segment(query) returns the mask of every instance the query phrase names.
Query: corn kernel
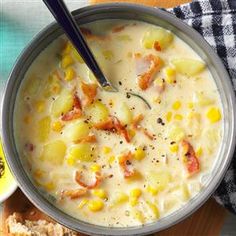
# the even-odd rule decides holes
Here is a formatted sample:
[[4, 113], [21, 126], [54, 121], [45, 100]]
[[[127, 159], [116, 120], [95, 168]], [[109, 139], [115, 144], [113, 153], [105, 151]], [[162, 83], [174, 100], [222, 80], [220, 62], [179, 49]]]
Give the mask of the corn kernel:
[[188, 108], [191, 109], [194, 107], [194, 103], [193, 102], [189, 102], [187, 105]]
[[200, 156], [202, 156], [203, 151], [201, 147], [199, 147], [196, 151], [196, 155], [199, 159]]
[[198, 113], [192, 111], [187, 114], [187, 119], [192, 120], [190, 119], [194, 119], [199, 122], [200, 122], [201, 118], [201, 115]]
[[31, 123], [32, 119], [30, 116], [26, 115], [23, 120], [25, 124], [27, 124]]
[[146, 201], [146, 203], [154, 215], [154, 216], [157, 220], [160, 216], [159, 210], [157, 206], [149, 201]]
[[168, 135], [170, 139], [177, 142], [181, 140], [185, 137], [185, 133], [183, 129], [181, 127], [174, 125], [172, 126], [171, 126], [168, 132], [169, 133]]
[[129, 199], [128, 195], [124, 193], [120, 192], [118, 193], [117, 194], [114, 200], [114, 204], [121, 204], [127, 202]]
[[89, 210], [94, 211], [92, 212], [96, 212], [99, 211], [103, 209], [104, 205], [103, 201], [99, 200], [91, 200], [88, 202], [88, 206]]
[[45, 108], [45, 105], [44, 101], [37, 101], [35, 104], [36, 111], [39, 113], [43, 112]]
[[140, 197], [142, 193], [141, 189], [137, 188], [133, 189], [130, 191], [130, 196], [135, 198], [139, 198]]
[[111, 148], [107, 146], [104, 146], [102, 150], [103, 153], [105, 154], [109, 154], [111, 152]]
[[75, 62], [74, 61], [71, 55], [67, 55], [63, 56], [61, 63], [61, 67], [64, 69], [70, 65], [71, 65]]
[[131, 136], [131, 140], [135, 135], [136, 134], [135, 130], [131, 129], [128, 131], [130, 138]]
[[33, 175], [34, 177], [34, 178], [38, 179], [36, 178], [41, 178], [43, 175], [44, 173], [45, 172], [39, 169], [36, 169]]
[[139, 148], [136, 149], [134, 153], [134, 159], [139, 160], [139, 161], [143, 159], [145, 156], [146, 155], [144, 150], [143, 149], [139, 147]]
[[110, 156], [108, 160], [108, 163], [111, 164], [115, 161], [115, 156]]
[[142, 212], [138, 210], [136, 210], [132, 211], [132, 213], [133, 217], [142, 223], [144, 223], [145, 219], [143, 213]]
[[207, 112], [206, 115], [209, 120], [211, 123], [215, 123], [219, 121], [221, 118], [221, 114], [219, 109], [215, 107], [211, 107]]
[[72, 67], [68, 67], [65, 71], [65, 78], [63, 78], [67, 81], [69, 81], [73, 80], [76, 76], [76, 72], [75, 71]]
[[159, 191], [155, 188], [149, 185], [147, 186], [147, 190], [151, 195], [155, 196], [158, 192]]
[[175, 79], [175, 70], [173, 68], [167, 67], [165, 70], [165, 74], [166, 76], [165, 81], [170, 84], [174, 83]]
[[105, 59], [107, 60], [111, 60], [114, 56], [112, 51], [110, 50], [105, 50], [103, 51], [102, 52], [102, 53]]
[[95, 197], [96, 196], [100, 198], [103, 199], [107, 198], [107, 194], [105, 190], [101, 189], [94, 189], [93, 191], [92, 189], [92, 193]]
[[74, 166], [75, 164], [75, 160], [73, 156], [71, 155], [69, 155], [66, 159], [66, 163], [70, 166]]
[[81, 200], [79, 204], [78, 203], [78, 208], [81, 209], [88, 203], [88, 199], [85, 199]]
[[165, 117], [166, 117], [166, 121], [169, 122], [171, 121], [172, 117], [172, 112], [168, 112]]
[[99, 172], [101, 170], [101, 166], [98, 164], [94, 164], [90, 166], [90, 170], [93, 172]]
[[178, 146], [175, 142], [174, 144], [170, 144], [169, 147], [170, 151], [174, 153], [178, 152], [179, 147]]
[[183, 118], [184, 117], [180, 114], [175, 114], [174, 117], [175, 120], [182, 120]]
[[71, 43], [69, 41], [68, 43], [67, 41], [66, 46], [64, 49], [62, 53], [63, 55], [68, 54], [70, 53], [73, 47]]
[[49, 183], [43, 184], [43, 187], [49, 191], [51, 191], [55, 189], [55, 186], [53, 182], [47, 182]]
[[52, 126], [52, 130], [56, 132], [61, 132], [61, 131], [63, 127], [62, 123], [60, 121], [57, 121], [53, 122]]
[[172, 104], [172, 108], [175, 110], [178, 110], [181, 106], [181, 102], [179, 101], [177, 101]]
[[158, 95], [158, 97], [155, 97], [152, 99], [154, 103], [160, 104], [161, 103], [161, 99]]
[[138, 203], [138, 199], [134, 197], [132, 197], [131, 199], [130, 197], [129, 203], [132, 207], [136, 206]]

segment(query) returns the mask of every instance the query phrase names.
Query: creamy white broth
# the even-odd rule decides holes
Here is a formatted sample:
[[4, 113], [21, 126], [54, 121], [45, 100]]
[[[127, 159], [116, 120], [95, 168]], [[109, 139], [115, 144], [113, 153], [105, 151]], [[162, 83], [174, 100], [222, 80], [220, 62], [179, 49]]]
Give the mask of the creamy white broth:
[[[79, 63], [64, 37], [57, 39], [39, 55], [26, 74], [17, 99], [15, 114], [15, 133], [19, 154], [28, 164], [30, 172], [38, 186], [56, 198], [55, 205], [74, 217], [90, 223], [114, 227], [139, 225], [155, 221], [175, 211], [185, 204], [200, 191], [204, 184], [203, 177], [210, 174], [216, 160], [221, 142], [222, 122], [222, 109], [219, 94], [213, 79], [208, 69], [204, 69], [192, 76], [187, 76], [179, 72], [178, 68], [173, 65], [172, 61], [176, 59], [192, 59], [202, 62], [201, 58], [187, 45], [177, 37], [173, 35], [173, 40], [164, 48], [158, 51], [154, 48], [145, 48], [143, 38], [147, 31], [154, 30], [159, 28], [145, 23], [129, 21], [105, 21], [97, 23], [96, 29], [100, 27], [102, 34], [93, 38], [88, 36], [88, 42], [95, 54], [106, 76], [118, 89], [119, 93], [109, 93], [98, 88], [94, 103], [87, 107], [101, 103], [105, 105], [110, 115], [115, 116], [121, 121], [124, 117], [129, 120], [126, 127], [132, 140], [128, 143], [119, 133], [95, 129], [94, 124], [88, 116], [87, 109], [83, 104], [85, 97], [80, 87], [81, 81], [94, 84], [93, 77], [84, 63]], [[52, 110], [55, 102], [61, 95], [64, 88], [73, 94], [75, 90], [82, 103], [83, 115], [79, 118], [68, 121], [62, 121], [63, 115], [54, 116]], [[95, 135], [96, 142], [86, 145], [93, 150], [91, 160], [85, 161], [74, 158], [70, 152], [73, 147], [78, 147], [74, 140], [70, 140], [70, 136], [75, 124], [83, 121], [86, 126], [90, 126], [89, 133]], [[141, 90], [137, 82], [138, 76], [136, 70], [137, 57], [141, 59], [150, 54], [160, 58], [164, 62], [159, 71], [152, 76], [153, 80], [147, 90]], [[93, 183], [95, 174], [93, 170], [100, 167], [99, 173], [103, 178], [99, 186], [93, 189], [88, 189], [86, 194], [74, 199], [61, 194], [64, 190], [86, 189], [75, 180], [75, 171], [81, 171], [82, 175], [81, 180], [88, 184]], [[201, 169], [192, 174], [188, 172], [186, 160], [183, 156], [183, 139], [192, 146], [197, 160]], [[133, 167], [138, 173], [135, 177], [124, 178], [124, 171], [119, 161], [122, 155], [126, 155], [130, 150], [132, 158], [127, 165], [129, 172]], [[152, 141], [143, 131], [132, 128], [132, 122], [139, 114], [143, 114], [144, 118], [140, 124], [154, 137]], [[60, 143], [49, 158], [44, 156], [43, 151], [47, 145], [59, 139]], [[48, 78], [56, 70], [59, 75], [56, 81], [56, 86], [49, 94], [45, 86], [50, 83]], [[70, 54], [75, 61], [68, 66], [62, 69], [61, 60]], [[68, 68], [73, 68], [76, 74], [70, 81], [66, 81], [64, 73]], [[55, 155], [61, 147], [65, 153], [61, 161], [55, 160]], [[150, 105], [150, 110], [142, 99], [133, 96], [127, 96], [127, 92], [138, 94], [144, 98]], [[174, 74], [169, 82], [166, 73], [166, 68], [170, 68]], [[164, 80], [165, 87], [163, 91], [159, 92], [158, 85]], [[86, 25], [92, 30], [92, 35], [97, 35], [93, 25]], [[132, 189], [137, 189], [139, 197], [132, 196]], [[124, 26], [119, 32], [113, 32], [115, 27]], [[124, 105], [129, 111], [129, 119], [124, 111]], [[98, 209], [93, 208], [93, 200], [99, 205]], [[100, 194], [95, 192], [94, 189], [101, 189]], [[138, 160], [140, 155], [145, 157]]]

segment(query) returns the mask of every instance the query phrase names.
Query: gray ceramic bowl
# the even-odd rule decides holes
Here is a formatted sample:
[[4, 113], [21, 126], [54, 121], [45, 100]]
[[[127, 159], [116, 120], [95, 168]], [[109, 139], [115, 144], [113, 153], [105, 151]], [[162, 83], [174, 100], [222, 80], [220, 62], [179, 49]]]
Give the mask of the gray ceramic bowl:
[[231, 160], [235, 144], [235, 99], [234, 94], [229, 77], [221, 61], [212, 49], [200, 35], [191, 28], [170, 14], [158, 9], [141, 6], [126, 4], [107, 4], [87, 7], [75, 11], [74, 14], [79, 24], [83, 24], [97, 20], [106, 19], [127, 19], [144, 21], [155, 25], [159, 25], [172, 31], [179, 37], [193, 48], [202, 58], [206, 63], [212, 74], [220, 94], [223, 108], [224, 118], [223, 139], [218, 157], [209, 180], [198, 195], [192, 199], [184, 206], [172, 214], [153, 223], [140, 227], [112, 228], [93, 225], [83, 222], [72, 217], [57, 209], [33, 184], [27, 174], [17, 153], [14, 137], [13, 123], [14, 107], [17, 93], [25, 73], [38, 54], [52, 42], [56, 38], [63, 33], [56, 23], [50, 25], [37, 35], [21, 54], [14, 67], [9, 78], [3, 99], [2, 118], [2, 129], [4, 149], [11, 169], [16, 178], [21, 189], [37, 207], [60, 223], [70, 228], [84, 233], [96, 235], [144, 235], [159, 231], [171, 226], [184, 219], [196, 210], [209, 198], [221, 181], [228, 166]]

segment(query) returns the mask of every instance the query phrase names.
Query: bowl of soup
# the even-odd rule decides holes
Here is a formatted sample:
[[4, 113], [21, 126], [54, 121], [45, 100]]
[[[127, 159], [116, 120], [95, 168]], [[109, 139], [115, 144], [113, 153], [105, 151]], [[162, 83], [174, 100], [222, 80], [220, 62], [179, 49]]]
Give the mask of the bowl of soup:
[[200, 35], [172, 15], [161, 10], [127, 4], [107, 4], [87, 7], [73, 13], [89, 45], [105, 75], [119, 91], [109, 92], [100, 89], [95, 78], [57, 24], [53, 23], [41, 32], [24, 51], [16, 63], [10, 76], [4, 95], [2, 116], [4, 148], [11, 168], [22, 190], [36, 206], [57, 221], [70, 228], [84, 233], [100, 235], [143, 235], [162, 230], [180, 221], [196, 210], [209, 198], [220, 182], [231, 160], [235, 143], [235, 103], [233, 90], [227, 73], [221, 61]]

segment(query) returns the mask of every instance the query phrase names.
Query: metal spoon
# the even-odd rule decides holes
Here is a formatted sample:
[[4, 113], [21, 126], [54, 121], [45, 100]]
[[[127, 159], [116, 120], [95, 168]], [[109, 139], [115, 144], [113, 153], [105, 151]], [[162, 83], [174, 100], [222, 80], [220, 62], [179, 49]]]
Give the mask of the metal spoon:
[[117, 92], [117, 89], [108, 81], [104, 75], [95, 59], [93, 54], [89, 48], [80, 30], [68, 9], [65, 4], [63, 0], [43, 0], [43, 1], [48, 8], [49, 9], [56, 20], [60, 25], [61, 26], [68, 37], [73, 44], [75, 48], [93, 73], [99, 84], [104, 90], [113, 92]]

